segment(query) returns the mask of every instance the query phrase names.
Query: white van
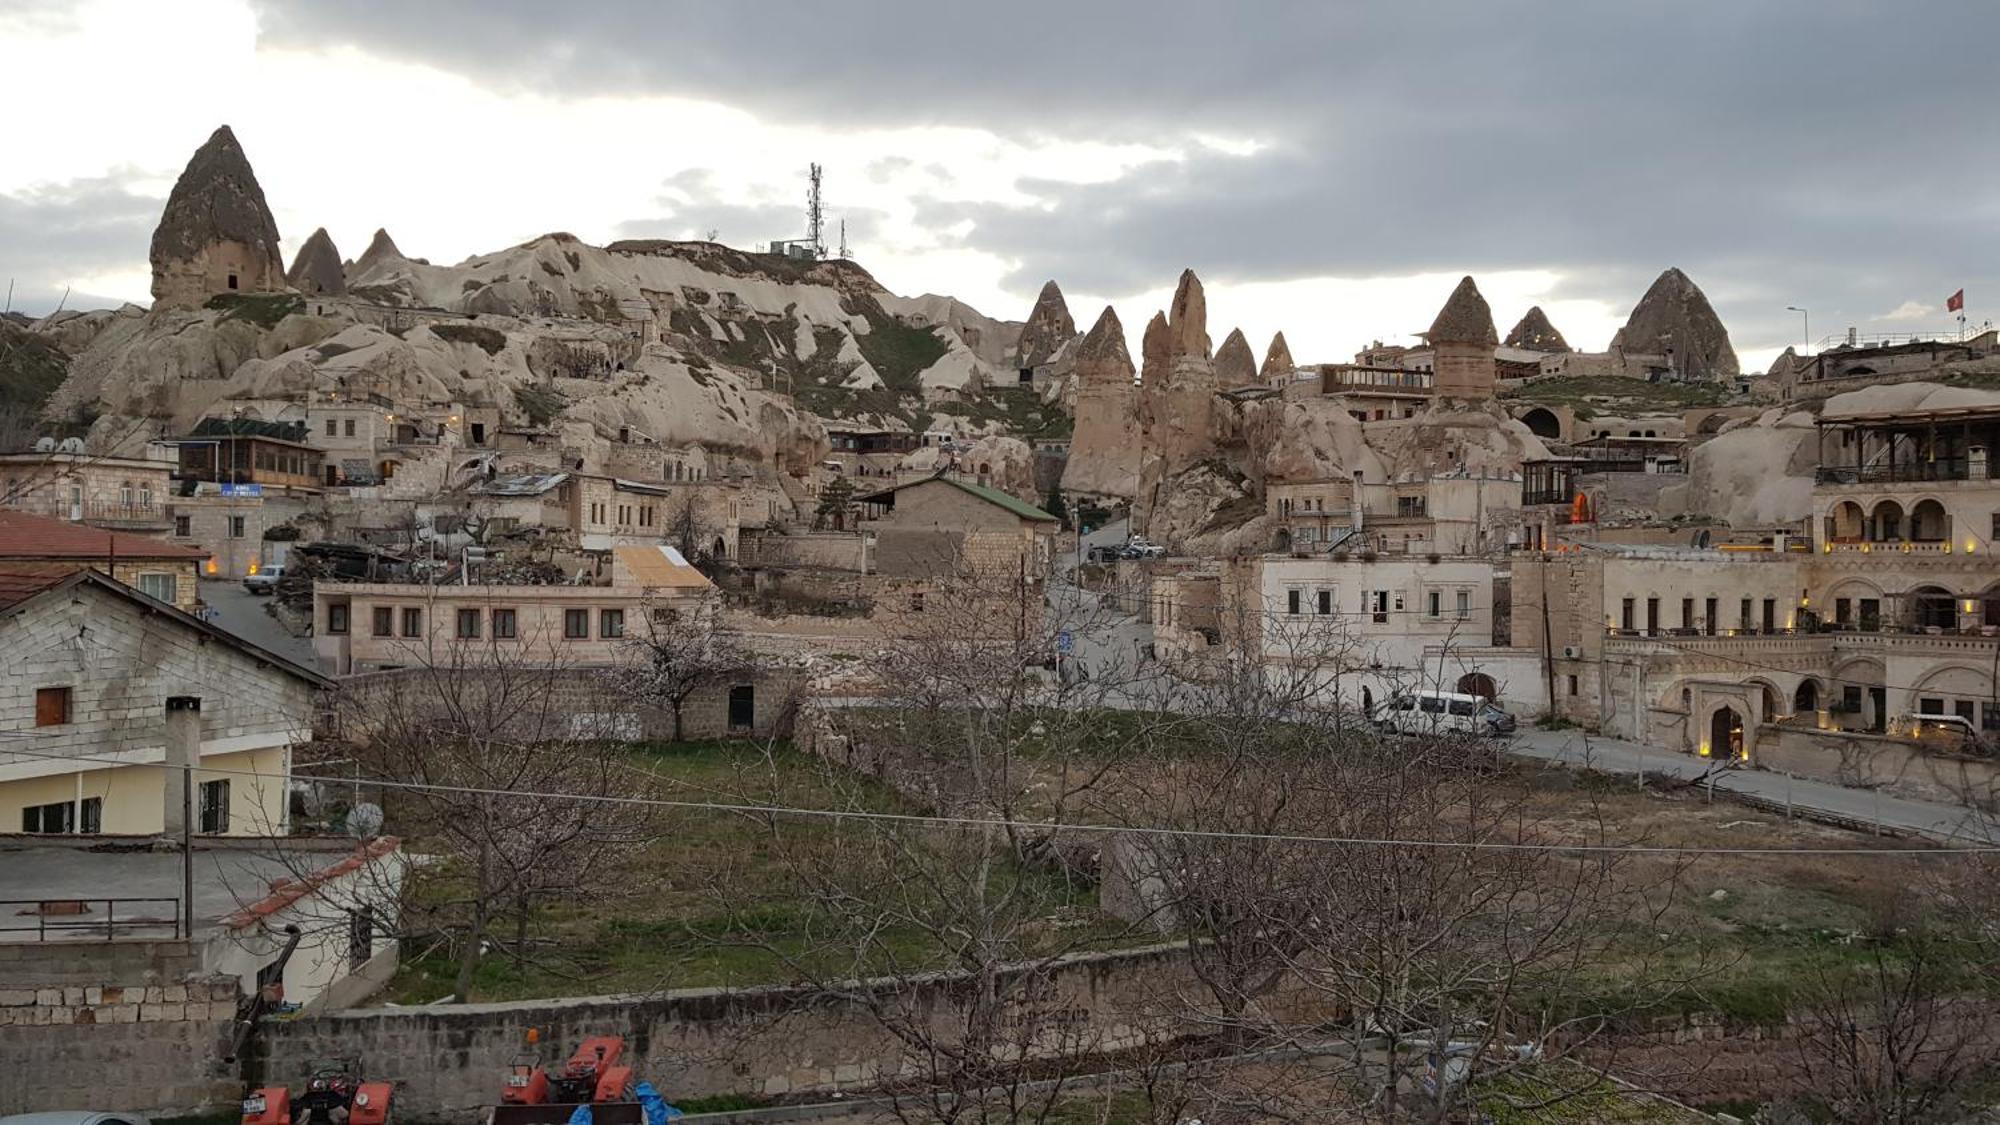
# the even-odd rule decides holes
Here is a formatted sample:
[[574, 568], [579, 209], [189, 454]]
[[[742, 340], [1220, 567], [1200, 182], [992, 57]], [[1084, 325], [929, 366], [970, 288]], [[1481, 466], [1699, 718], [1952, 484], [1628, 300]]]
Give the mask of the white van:
[[1387, 733], [1421, 734], [1452, 733], [1494, 737], [1513, 734], [1517, 726], [1515, 718], [1492, 702], [1478, 695], [1436, 691], [1412, 691], [1399, 693], [1379, 703], [1371, 710], [1369, 718], [1378, 729]]

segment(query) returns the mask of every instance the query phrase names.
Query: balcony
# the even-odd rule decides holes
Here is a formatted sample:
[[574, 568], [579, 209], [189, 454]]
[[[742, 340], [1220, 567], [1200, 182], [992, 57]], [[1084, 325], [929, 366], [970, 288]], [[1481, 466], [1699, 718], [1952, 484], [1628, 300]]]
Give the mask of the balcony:
[[164, 530], [172, 525], [172, 519], [165, 507], [157, 503], [90, 500], [72, 502], [36, 497], [4, 505], [12, 509], [35, 515], [107, 529], [141, 531]]
[[1899, 464], [1861, 466], [1821, 466], [1815, 472], [1815, 483], [1821, 486], [1869, 486], [1955, 482], [1990, 482], [1993, 478], [1987, 462], [1972, 463], [1963, 457]]

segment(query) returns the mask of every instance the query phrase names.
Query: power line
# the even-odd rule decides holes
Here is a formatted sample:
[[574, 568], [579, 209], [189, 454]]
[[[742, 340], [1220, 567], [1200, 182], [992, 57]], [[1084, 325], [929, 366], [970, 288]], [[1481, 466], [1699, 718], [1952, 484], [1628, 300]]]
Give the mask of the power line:
[[[1065, 831], [1113, 835], [1344, 846], [1432, 848], [1459, 851], [1532, 852], [1547, 854], [1635, 854], [1703, 857], [1712, 856], [1930, 857], [1937, 856], [2000, 855], [2000, 845], [1919, 848], [1724, 848], [1628, 844], [1584, 844], [1433, 840], [1391, 837], [1349, 837], [1107, 824], [818, 808], [736, 802], [705, 802], [643, 797], [514, 790], [362, 778], [326, 778], [341, 784], [362, 783], [388, 789], [674, 809], [685, 811], [877, 822], [951, 828]], [[134, 763], [82, 755], [62, 755], [10, 750], [14, 754], [59, 761], [96, 763], [255, 778], [280, 783], [292, 781], [292, 775], [162, 762]]]

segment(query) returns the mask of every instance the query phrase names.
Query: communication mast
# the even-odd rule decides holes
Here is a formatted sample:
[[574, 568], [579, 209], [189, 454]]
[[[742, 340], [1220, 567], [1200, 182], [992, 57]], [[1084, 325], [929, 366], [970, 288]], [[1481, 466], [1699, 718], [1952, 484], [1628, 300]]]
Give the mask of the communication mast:
[[810, 183], [807, 207], [808, 227], [808, 239], [816, 258], [825, 258], [825, 247], [823, 237], [823, 224], [821, 190], [822, 169], [820, 165], [813, 163], [810, 167]]
[[845, 228], [844, 216], [839, 223], [839, 240], [838, 257], [842, 260], [848, 260], [850, 256]]

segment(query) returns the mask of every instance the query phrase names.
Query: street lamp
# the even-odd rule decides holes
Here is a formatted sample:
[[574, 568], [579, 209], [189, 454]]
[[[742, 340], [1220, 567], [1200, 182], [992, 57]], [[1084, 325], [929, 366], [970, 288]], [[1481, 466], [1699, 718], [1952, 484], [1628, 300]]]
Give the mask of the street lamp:
[[1803, 345], [1806, 349], [1810, 349], [1810, 326], [1809, 313], [1806, 308], [1795, 306], [1787, 306], [1787, 311], [1797, 312], [1801, 314], [1803, 321], [1802, 331], [1803, 335]]

